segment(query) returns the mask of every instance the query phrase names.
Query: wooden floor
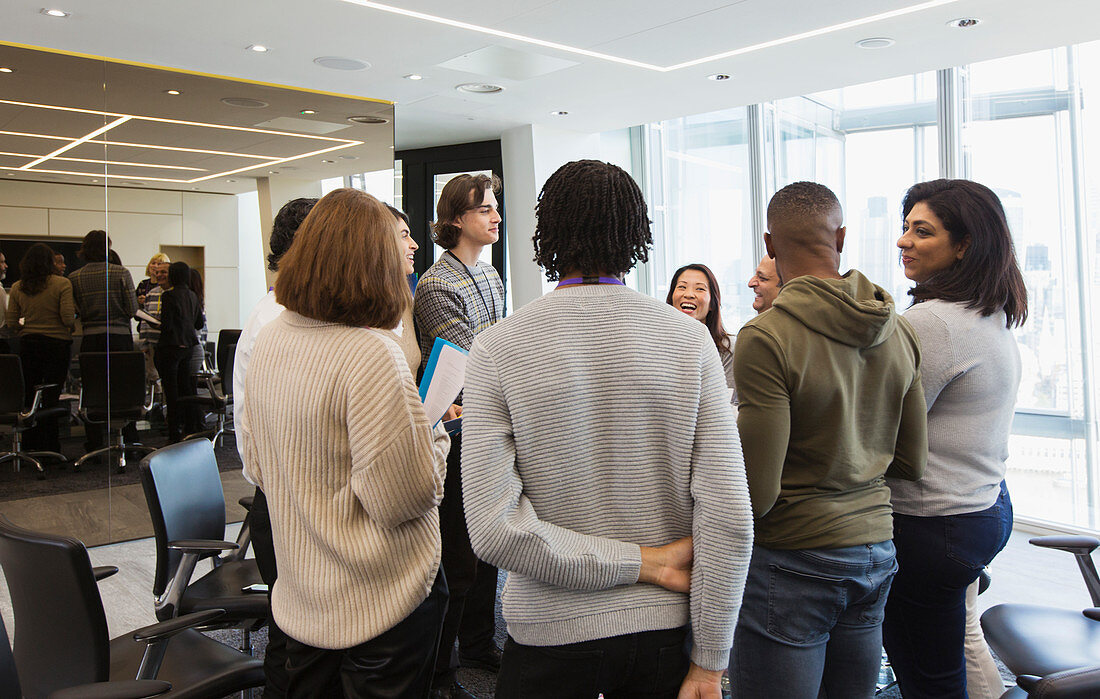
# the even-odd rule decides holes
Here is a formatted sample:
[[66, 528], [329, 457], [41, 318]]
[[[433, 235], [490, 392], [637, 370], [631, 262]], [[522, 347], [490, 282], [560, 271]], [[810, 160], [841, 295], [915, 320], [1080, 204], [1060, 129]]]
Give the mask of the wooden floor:
[[[0, 513], [19, 525], [38, 531], [76, 536], [89, 548], [110, 543], [152, 537], [153, 530], [141, 484], [131, 484], [103, 489], [66, 493], [0, 502]], [[237, 522], [243, 519], [244, 511], [237, 501], [242, 497], [253, 494], [255, 488], [242, 477], [240, 469], [220, 473], [225, 497], [227, 522]]]

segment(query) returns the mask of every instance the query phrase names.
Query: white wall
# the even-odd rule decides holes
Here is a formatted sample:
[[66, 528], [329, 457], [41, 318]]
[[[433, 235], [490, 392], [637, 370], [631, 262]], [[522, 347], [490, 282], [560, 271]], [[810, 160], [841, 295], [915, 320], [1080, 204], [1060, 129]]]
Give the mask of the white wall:
[[132, 274], [135, 284], [143, 278], [147, 260], [164, 245], [202, 246], [204, 250], [208, 325], [212, 335], [222, 328], [240, 328], [238, 257], [238, 212], [236, 196], [190, 192], [102, 187], [0, 180], [0, 235], [80, 239], [91, 229], [107, 229], [114, 248]]

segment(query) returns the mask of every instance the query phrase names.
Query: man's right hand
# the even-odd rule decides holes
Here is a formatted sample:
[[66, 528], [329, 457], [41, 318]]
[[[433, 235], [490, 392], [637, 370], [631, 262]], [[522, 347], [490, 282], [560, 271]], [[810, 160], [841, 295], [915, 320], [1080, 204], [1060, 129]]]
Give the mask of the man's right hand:
[[691, 566], [693, 559], [692, 537], [685, 537], [669, 544], [659, 547], [641, 547], [642, 564], [639, 576], [639, 582], [652, 583], [673, 591], [686, 593], [690, 591]]
[[677, 699], [721, 699], [721, 680], [722, 672], [705, 670], [692, 663], [679, 691]]

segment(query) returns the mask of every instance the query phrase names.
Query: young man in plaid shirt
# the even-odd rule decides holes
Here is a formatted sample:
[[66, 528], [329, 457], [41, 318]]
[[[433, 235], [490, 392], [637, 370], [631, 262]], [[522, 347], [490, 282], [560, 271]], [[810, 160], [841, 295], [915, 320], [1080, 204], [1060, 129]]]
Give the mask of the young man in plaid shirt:
[[[437, 336], [468, 350], [477, 334], [501, 319], [504, 314], [504, 287], [494, 267], [478, 260], [484, 248], [498, 241], [501, 218], [495, 193], [499, 190], [499, 180], [483, 175], [459, 175], [446, 183], [437, 206], [437, 220], [433, 226], [434, 240], [447, 250], [421, 278], [416, 288], [414, 312], [422, 354], [422, 371], [427, 362]], [[442, 564], [450, 591], [449, 605], [442, 629], [432, 696], [444, 699], [471, 696], [455, 680], [456, 660], [453, 656], [455, 640], [459, 637], [461, 665], [497, 671], [501, 654], [493, 641], [497, 568], [478, 561], [471, 548], [462, 505], [460, 471], [461, 435], [454, 435], [449, 456], [444, 498], [439, 510], [442, 541]], [[457, 405], [448, 416], [461, 412]]]

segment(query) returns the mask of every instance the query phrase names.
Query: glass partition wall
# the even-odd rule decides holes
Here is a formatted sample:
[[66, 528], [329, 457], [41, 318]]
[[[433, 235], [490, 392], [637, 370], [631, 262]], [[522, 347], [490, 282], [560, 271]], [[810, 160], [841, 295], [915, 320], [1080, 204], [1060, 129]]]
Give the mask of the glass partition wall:
[[[199, 396], [227, 391], [225, 358], [249, 309], [240, 299], [258, 299], [267, 290], [258, 274], [243, 271], [263, 264], [273, 214], [290, 198], [322, 195], [323, 183], [359, 172], [393, 168], [393, 106], [387, 102], [296, 90], [0, 44], [0, 92], [0, 251], [15, 274], [0, 282], [9, 292], [23, 258], [35, 243], [44, 243], [60, 255], [58, 271], [80, 295], [67, 370], [57, 395], [47, 400], [68, 409], [59, 421], [58, 442], [63, 459], [43, 458], [41, 473], [30, 461], [0, 463], [0, 513], [31, 529], [74, 535], [89, 546], [153, 534], [138, 472], [143, 450], [117, 448], [120, 429], [128, 446], [163, 447], [167, 442], [164, 381], [155, 372], [156, 323], [118, 317], [120, 306], [106, 299], [126, 275], [141, 297], [138, 309], [158, 317], [157, 292], [170, 286], [151, 262], [156, 254], [190, 265], [195, 289], [202, 288], [206, 323], [204, 343], [192, 360], [196, 374], [210, 374], [197, 382]], [[233, 436], [231, 407], [222, 417], [231, 431], [214, 443], [229, 522], [244, 516], [237, 500], [253, 490], [243, 479]], [[80, 365], [86, 338], [105, 328], [104, 320], [134, 342], [136, 366], [115, 354], [105, 362]], [[91, 411], [97, 384], [105, 395], [101, 411], [117, 413], [124, 402], [122, 386], [129, 383], [138, 387], [141, 414], [115, 420], [108, 438]], [[92, 230], [105, 231], [111, 245], [80, 251], [83, 238]], [[213, 401], [201, 406], [206, 431], [218, 427], [218, 411]], [[14, 446], [10, 429], [0, 421], [0, 454]], [[18, 355], [25, 333], [15, 331], [6, 348]], [[94, 264], [95, 278], [73, 279], [73, 272]], [[107, 444], [108, 452], [81, 461], [93, 448]], [[15, 388], [0, 383], [0, 393]]]
[[1004, 203], [1029, 292], [1029, 319], [1016, 333], [1025, 367], [1013, 427], [1008, 475], [1018, 519], [1068, 529], [1100, 529], [1100, 449], [1098, 444], [1096, 368], [1100, 352], [1095, 330], [1100, 317], [1100, 109], [1100, 41], [848, 87], [636, 127], [631, 132], [654, 222], [655, 250], [648, 267], [636, 275], [641, 289], [663, 299], [673, 270], [689, 262], [705, 262], [717, 272], [727, 328], [736, 329], [752, 315], [752, 295], [745, 286], [763, 250], [766, 202], [777, 189], [796, 180], [815, 180], [833, 188], [843, 204], [848, 232], [842, 266], [858, 268], [892, 293], [900, 308], [908, 306], [910, 283], [902, 273], [895, 243], [900, 234], [902, 196], [911, 184], [939, 177], [968, 177], [994, 188]]

